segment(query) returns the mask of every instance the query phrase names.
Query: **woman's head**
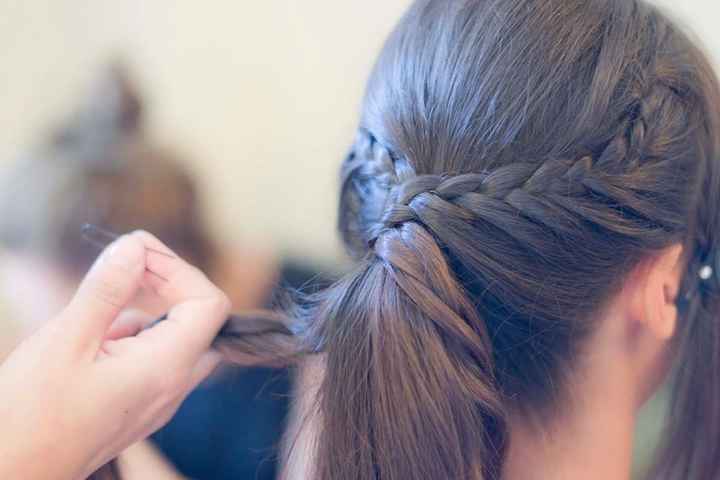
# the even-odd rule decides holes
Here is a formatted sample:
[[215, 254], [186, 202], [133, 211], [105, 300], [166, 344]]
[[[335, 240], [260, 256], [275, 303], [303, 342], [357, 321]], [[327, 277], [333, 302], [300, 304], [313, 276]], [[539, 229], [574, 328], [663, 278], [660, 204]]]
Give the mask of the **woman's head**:
[[[4, 249], [3, 287], [12, 299], [20, 300], [26, 311], [33, 304], [45, 306], [34, 315], [39, 321], [48, 318], [48, 309], [60, 308], [98, 252], [81, 239], [82, 224], [89, 222], [117, 231], [130, 231], [141, 228], [155, 232], [201, 268], [209, 269], [216, 253], [203, 222], [195, 180], [175, 157], [148, 141], [143, 128], [142, 103], [122, 68], [115, 67], [107, 70], [79, 110], [4, 174], [0, 203], [0, 241]], [[43, 302], [28, 302], [27, 295], [37, 298], [47, 295]]]
[[[671, 443], [684, 436], [685, 448], [672, 443], [663, 472], [685, 478], [715, 478], [720, 465], [714, 446], [720, 434], [719, 422], [698, 420], [698, 409], [718, 420], [720, 350], [715, 279], [702, 282], [698, 271], [718, 254], [718, 220], [716, 209], [720, 195], [720, 99], [716, 80], [706, 59], [678, 28], [652, 7], [639, 1], [422, 0], [415, 2], [390, 37], [372, 73], [363, 104], [360, 133], [344, 166], [339, 225], [350, 251], [362, 263], [355, 274], [327, 292], [317, 321], [305, 335], [326, 352], [326, 370], [321, 388], [318, 478], [493, 478], [503, 459], [508, 414], [550, 412], [564, 397], [571, 374], [584, 362], [582, 353], [606, 316], [624, 298], [622, 315], [651, 329], [660, 347], [645, 370], [639, 391], [655, 387], [675, 328], [680, 365]], [[649, 313], [637, 298], [626, 298], [628, 289], [661, 303]], [[707, 443], [689, 441], [688, 432]]]
[[[409, 225], [439, 246], [454, 275], [477, 308], [483, 324], [492, 332], [498, 378], [508, 394], [536, 394], [548, 388], [546, 374], [569, 362], [578, 339], [592, 326], [592, 315], [620, 288], [627, 274], [643, 260], [669, 246], [687, 242], [694, 273], [712, 248], [714, 225], [695, 225], [715, 218], [695, 218], [718, 194], [704, 186], [716, 169], [718, 98], [709, 66], [684, 36], [651, 8], [638, 2], [561, 1], [422, 1], [416, 3], [389, 40], [371, 78], [364, 104], [360, 137], [345, 167], [341, 228], [354, 254], [376, 256], [388, 237], [406, 231]], [[418, 233], [404, 237], [412, 245]]]

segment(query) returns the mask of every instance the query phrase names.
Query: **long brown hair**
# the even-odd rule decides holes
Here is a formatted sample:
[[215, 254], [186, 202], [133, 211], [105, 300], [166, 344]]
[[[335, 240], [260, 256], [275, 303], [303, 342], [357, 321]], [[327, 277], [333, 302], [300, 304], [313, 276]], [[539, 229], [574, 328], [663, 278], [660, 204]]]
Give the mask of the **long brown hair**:
[[720, 198], [720, 96], [717, 81], [704, 55], [657, 8], [636, 0], [416, 0], [389, 38], [372, 73], [365, 97], [358, 137], [343, 165], [339, 227], [347, 246], [358, 263], [354, 271], [290, 316], [282, 326], [257, 317], [229, 325], [216, 343], [230, 360], [247, 361], [249, 354], [324, 354], [324, 372], [317, 399], [318, 430], [312, 479], [402, 480], [419, 478], [492, 479], [500, 476], [507, 440], [506, 418], [511, 411], [549, 412], [559, 400], [565, 375], [576, 363], [578, 348], [594, 328], [593, 315], [621, 286], [627, 272], [652, 253], [677, 242], [685, 245], [687, 270], [683, 282], [674, 396], [665, 445], [652, 478], [709, 479], [720, 477], [720, 334], [717, 279], [701, 282], [697, 272], [720, 255], [718, 209]]

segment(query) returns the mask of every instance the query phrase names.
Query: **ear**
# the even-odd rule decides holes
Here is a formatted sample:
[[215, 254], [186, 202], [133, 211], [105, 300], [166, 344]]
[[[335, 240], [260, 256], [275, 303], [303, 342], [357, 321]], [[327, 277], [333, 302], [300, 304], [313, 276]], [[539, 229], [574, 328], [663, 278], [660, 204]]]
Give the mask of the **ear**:
[[660, 340], [668, 340], [674, 335], [677, 323], [677, 299], [684, 269], [682, 262], [683, 247], [679, 243], [666, 248], [654, 255], [641, 267], [643, 279], [642, 286], [639, 290], [639, 299], [642, 304], [642, 312], [639, 317], [649, 331]]

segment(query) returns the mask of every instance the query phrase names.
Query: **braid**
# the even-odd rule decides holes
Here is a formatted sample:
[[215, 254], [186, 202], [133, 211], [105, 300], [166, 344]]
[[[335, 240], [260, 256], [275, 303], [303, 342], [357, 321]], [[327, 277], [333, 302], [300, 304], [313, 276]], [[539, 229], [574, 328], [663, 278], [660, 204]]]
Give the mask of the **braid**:
[[[555, 356], [519, 355], [515, 358], [493, 354], [494, 370], [489, 374], [497, 376], [500, 388], [509, 398], [543, 398], [548, 402], [558, 394], [544, 383], [549, 371], [559, 375], [558, 366], [575, 357], [576, 340], [591, 328], [585, 320], [619, 285], [579, 280], [600, 270], [613, 271], [619, 279], [635, 264], [631, 261], [621, 262], [608, 244], [623, 245], [625, 258], [641, 258], [647, 249], [659, 249], [681, 239], [687, 228], [687, 215], [677, 207], [687, 203], [686, 183], [691, 181], [690, 167], [668, 159], [685, 126], [676, 112], [681, 99], [675, 89], [657, 80], [628, 104], [608, 136], [570, 156], [544, 156], [534, 160], [512, 160], [474, 172], [418, 172], [415, 161], [384, 145], [371, 132], [362, 128], [343, 166], [339, 226], [350, 251], [358, 258], [385, 249], [387, 240], [414, 224], [416, 239], [424, 230], [436, 245], [454, 274], [468, 288], [465, 294], [478, 299], [477, 308], [486, 335], [493, 339], [490, 351], [508, 351], [525, 337], [534, 338], [539, 350], [553, 351]], [[537, 295], [549, 282], [562, 292], [552, 303], [537, 303]], [[544, 334], [537, 315], [569, 329], [563, 333], [556, 325], [554, 338]], [[658, 215], [659, 204], [678, 214]], [[507, 315], [515, 315], [514, 331], [508, 329]], [[566, 318], [578, 318], [576, 325], [569, 326]], [[549, 269], [550, 273], [544, 277], [536, 273]], [[414, 294], [420, 295], [422, 288], [416, 287]], [[659, 181], [672, 176], [673, 182]], [[520, 370], [520, 365], [534, 365]]]
[[416, 224], [408, 224], [396, 229], [390, 230], [379, 238], [374, 248], [377, 256], [384, 264], [402, 290], [411, 298], [430, 298], [434, 300], [424, 304], [435, 308], [424, 313], [434, 322], [438, 328], [449, 335], [466, 350], [473, 353], [476, 365], [491, 365], [493, 359], [487, 354], [490, 350], [490, 340], [483, 322], [479, 318], [476, 311], [469, 303], [461, 288], [456, 282], [442, 253], [431, 236]]
[[[621, 235], [647, 237], [649, 230], [660, 245], [666, 242], [665, 234], [680, 230], [685, 222], [673, 217], [658, 218], [655, 214], [657, 200], [651, 193], [656, 189], [656, 172], [666, 167], [661, 160], [662, 143], [656, 141], [655, 132], [648, 128], [649, 118], [658, 114], [674, 93], [671, 89], [658, 84], [637, 101], [637, 106], [620, 122], [619, 131], [597, 155], [585, 154], [576, 159], [548, 159], [538, 162], [513, 162], [490, 171], [452, 175], [417, 175], [404, 157], [399, 158], [365, 131], [360, 132], [353, 150], [345, 164], [342, 185], [355, 187], [355, 195], [364, 197], [364, 202], [355, 202], [374, 209], [361, 214], [343, 208], [344, 215], [361, 215], [361, 220], [353, 228], [365, 234], [364, 243], [370, 246], [383, 231], [412, 221], [430, 227], [423, 211], [436, 211], [468, 221], [488, 219], [501, 219], [494, 225], [510, 234], [522, 234], [517, 228], [518, 215], [560, 235], [569, 230], [576, 229], [581, 221], [590, 222]], [[367, 196], [380, 195], [381, 201], [368, 201]], [[502, 219], [495, 212], [508, 213]]]

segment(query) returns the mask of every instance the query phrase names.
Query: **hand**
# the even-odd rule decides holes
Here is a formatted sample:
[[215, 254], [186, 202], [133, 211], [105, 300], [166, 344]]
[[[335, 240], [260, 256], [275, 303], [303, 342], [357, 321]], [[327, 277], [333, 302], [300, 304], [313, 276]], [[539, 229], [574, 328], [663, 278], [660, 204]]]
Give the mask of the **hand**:
[[117, 461], [117, 465], [120, 475], [123, 480], [140, 480], [144, 479], [161, 480], [188, 480], [176, 470], [170, 462], [148, 441], [142, 441], [132, 446], [121, 454]]
[[[0, 368], [0, 415], [3, 425], [0, 434], [0, 478], [30, 480], [43, 478], [74, 479], [84, 478], [133, 443], [148, 436], [169, 420], [185, 396], [218, 365], [220, 358], [209, 346], [229, 313], [229, 300], [200, 271], [184, 262], [155, 238], [143, 231], [120, 237], [104, 252], [83, 281], [76, 295], [66, 309], [20, 345]], [[148, 320], [140, 316], [120, 314], [142, 284], [173, 306], [166, 321], [134, 337]]]

